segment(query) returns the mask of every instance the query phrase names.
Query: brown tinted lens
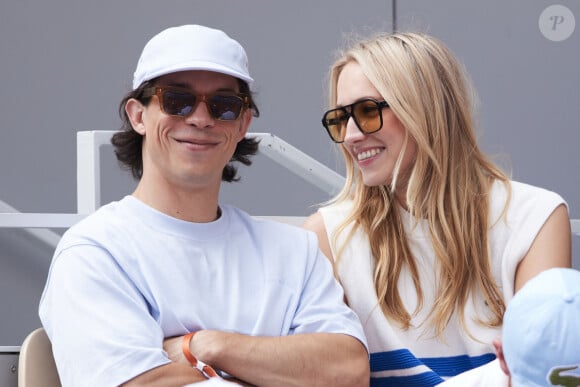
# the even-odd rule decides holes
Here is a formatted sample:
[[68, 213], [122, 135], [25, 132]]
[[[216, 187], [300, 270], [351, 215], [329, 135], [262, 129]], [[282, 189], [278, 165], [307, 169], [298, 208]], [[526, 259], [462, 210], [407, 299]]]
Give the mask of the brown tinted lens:
[[219, 120], [226, 121], [230, 121], [237, 120], [244, 107], [244, 103], [243, 99], [235, 95], [222, 95], [218, 94], [209, 97], [209, 102], [208, 106], [211, 113], [214, 118]]
[[175, 116], [187, 117], [192, 114], [196, 105], [200, 101], [206, 103], [210, 114], [215, 119], [225, 121], [234, 121], [238, 119], [244, 107], [245, 102], [243, 98], [237, 95], [233, 94], [196, 95], [186, 90], [182, 90], [175, 88], [158, 88], [156, 92], [159, 97], [161, 102], [162, 110], [167, 114]]
[[381, 110], [379, 106], [375, 101], [369, 100], [366, 100], [353, 104], [352, 109], [352, 114], [358, 126], [363, 133], [372, 133], [380, 129], [382, 124], [381, 119]]
[[327, 129], [332, 138], [336, 141], [343, 141], [346, 131], [346, 125], [348, 118], [344, 110], [340, 109], [336, 109], [327, 111], [324, 117], [324, 125]]
[[187, 116], [191, 114], [195, 105], [196, 101], [196, 96], [190, 93], [184, 91], [170, 90], [164, 90], [162, 94], [162, 106], [163, 110], [166, 114], [178, 116]]

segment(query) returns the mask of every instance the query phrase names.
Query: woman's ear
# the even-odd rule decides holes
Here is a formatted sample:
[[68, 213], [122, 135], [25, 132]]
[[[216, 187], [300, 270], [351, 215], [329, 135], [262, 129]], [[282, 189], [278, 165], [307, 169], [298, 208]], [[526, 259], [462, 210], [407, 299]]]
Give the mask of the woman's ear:
[[145, 106], [139, 101], [132, 98], [127, 101], [125, 105], [125, 111], [127, 115], [134, 130], [138, 133], [144, 136], [145, 134], [145, 125], [143, 120], [144, 116]]

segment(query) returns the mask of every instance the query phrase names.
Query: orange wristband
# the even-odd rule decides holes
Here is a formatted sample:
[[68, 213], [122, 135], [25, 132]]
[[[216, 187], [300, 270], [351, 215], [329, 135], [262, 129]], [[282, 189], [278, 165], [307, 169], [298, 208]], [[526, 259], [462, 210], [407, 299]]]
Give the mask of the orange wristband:
[[187, 334], [183, 337], [182, 346], [182, 351], [187, 360], [196, 368], [201, 371], [203, 375], [209, 378], [220, 377], [217, 373], [212, 367], [197, 359], [195, 357], [190, 350], [190, 343], [192, 339], [196, 332], [192, 332]]
[[190, 365], [196, 366], [197, 364], [197, 360], [191, 353], [190, 348], [190, 344], [191, 340], [195, 334], [197, 332], [192, 332], [187, 334], [183, 337], [182, 346], [182, 351], [187, 360], [192, 364]]

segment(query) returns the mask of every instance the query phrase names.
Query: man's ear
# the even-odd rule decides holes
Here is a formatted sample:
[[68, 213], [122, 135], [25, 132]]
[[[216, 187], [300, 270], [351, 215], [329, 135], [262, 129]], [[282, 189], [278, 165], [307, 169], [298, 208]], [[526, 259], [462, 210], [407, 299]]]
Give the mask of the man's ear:
[[145, 107], [142, 103], [135, 99], [129, 99], [125, 105], [125, 111], [134, 130], [138, 133], [144, 136], [145, 134], [145, 127], [143, 119]]
[[500, 366], [503, 372], [508, 376], [510, 376], [510, 374], [503, 352], [503, 348], [502, 343], [500, 339], [496, 339], [494, 340], [493, 341], [493, 345], [495, 349], [497, 358], [498, 358]]

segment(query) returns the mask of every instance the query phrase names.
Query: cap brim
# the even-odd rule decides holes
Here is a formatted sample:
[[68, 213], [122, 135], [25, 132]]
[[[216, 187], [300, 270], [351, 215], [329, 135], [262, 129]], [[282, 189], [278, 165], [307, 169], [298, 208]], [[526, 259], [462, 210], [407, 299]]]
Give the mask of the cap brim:
[[202, 61], [196, 61], [194, 62], [189, 62], [177, 64], [173, 66], [150, 72], [139, 80], [138, 81], [139, 85], [133, 85], [135, 89], [144, 82], [164, 75], [184, 71], [200, 70], [203, 71], [210, 71], [229, 75], [242, 80], [246, 82], [251, 90], [254, 80], [245, 74], [236, 71], [228, 67], [220, 65], [215, 63]]

